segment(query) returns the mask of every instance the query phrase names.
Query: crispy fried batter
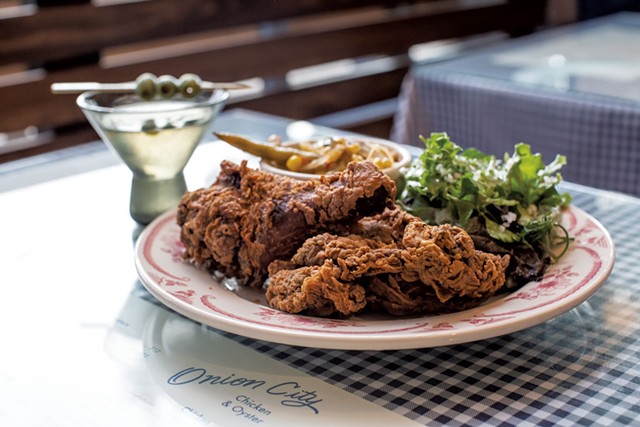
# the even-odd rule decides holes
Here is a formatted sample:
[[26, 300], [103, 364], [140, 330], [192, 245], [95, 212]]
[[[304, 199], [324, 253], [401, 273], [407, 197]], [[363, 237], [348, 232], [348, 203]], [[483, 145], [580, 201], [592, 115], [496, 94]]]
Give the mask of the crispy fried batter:
[[274, 260], [289, 258], [307, 237], [320, 233], [334, 226], [346, 226], [364, 216], [376, 214], [392, 205], [396, 195], [395, 183], [370, 162], [352, 163], [342, 173], [307, 181], [299, 181], [248, 168], [245, 161], [240, 166], [224, 160], [221, 165], [221, 174], [211, 187], [184, 194], [178, 210], [178, 223], [181, 227], [181, 239], [185, 246], [185, 258], [212, 271], [217, 270], [228, 276], [236, 276], [242, 283], [260, 287], [266, 278], [268, 265]]
[[401, 245], [405, 248], [403, 259], [406, 265], [402, 277], [405, 281], [410, 282], [418, 280], [431, 286], [436, 293], [440, 301], [445, 302], [456, 296], [465, 296], [480, 299], [493, 295], [498, 288], [504, 284], [505, 278], [505, 270], [508, 264], [509, 257], [490, 254], [475, 250], [473, 242], [469, 235], [461, 228], [446, 224], [439, 226], [430, 226], [422, 222], [413, 222], [407, 226]]
[[489, 254], [475, 249], [473, 241], [463, 229], [447, 225], [434, 227], [395, 206], [395, 184], [370, 162], [352, 163], [343, 173], [308, 181], [297, 181], [248, 168], [245, 162], [239, 165], [224, 161], [221, 165], [221, 173], [212, 187], [184, 194], [178, 212], [178, 223], [181, 227], [181, 239], [185, 246], [185, 258], [196, 265], [237, 278], [244, 285], [261, 286], [269, 276], [266, 298], [271, 306], [287, 312], [321, 316], [347, 317], [368, 310], [384, 311], [396, 315], [449, 312], [475, 306], [494, 294], [503, 284], [509, 257]]
[[[404, 233], [397, 232], [398, 239], [388, 244], [356, 235], [338, 236], [326, 233], [309, 238], [296, 253], [289, 262], [274, 266], [271, 281], [267, 291], [267, 299], [272, 306], [289, 312], [312, 313], [318, 311], [314, 304], [317, 296], [298, 287], [292, 294], [287, 291], [289, 276], [295, 275], [301, 267], [309, 276], [316, 289], [322, 289], [324, 278], [339, 282], [344, 290], [343, 295], [348, 295], [349, 286], [366, 289], [368, 302], [373, 307], [379, 307], [392, 314], [430, 313], [452, 311], [477, 305], [495, 293], [505, 283], [504, 271], [508, 263], [508, 258], [475, 251], [471, 238], [462, 229], [448, 225], [434, 227], [399, 214], [390, 215], [386, 218], [405, 217]], [[345, 304], [342, 300], [331, 314], [342, 317], [354, 314], [359, 311], [345, 311], [359, 306]], [[329, 309], [327, 301], [322, 300], [322, 312], [326, 314]], [[321, 268], [321, 273], [307, 266]]]
[[347, 316], [362, 310], [366, 304], [364, 288], [356, 283], [340, 281], [336, 276], [335, 266], [328, 260], [324, 265], [303, 266], [292, 270], [281, 270], [275, 273], [270, 279], [270, 284], [267, 291], [271, 306], [280, 310], [292, 313], [302, 313], [310, 315], [327, 317], [342, 313]]

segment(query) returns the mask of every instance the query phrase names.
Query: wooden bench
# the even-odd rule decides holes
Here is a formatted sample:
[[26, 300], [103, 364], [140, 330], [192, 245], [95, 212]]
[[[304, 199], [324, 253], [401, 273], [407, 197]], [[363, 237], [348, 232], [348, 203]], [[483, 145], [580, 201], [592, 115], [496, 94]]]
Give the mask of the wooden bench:
[[389, 135], [395, 99], [411, 61], [409, 50], [415, 44], [500, 31], [513, 36], [533, 31], [544, 22], [545, 0], [466, 1], [444, 0], [417, 1], [311, 0], [304, 1], [156, 0], [125, 2], [121, 0], [84, 0], [50, 1], [41, 0], [34, 5], [8, 1], [0, 6], [0, 163], [98, 139], [78, 108], [73, 95], [51, 95], [49, 86], [55, 82], [88, 81], [113, 82], [131, 80], [143, 72], [177, 75], [191, 71], [210, 81], [249, 80], [256, 90], [232, 98], [226, 108], [240, 107], [297, 119], [318, 120], [324, 124], [384, 137]]

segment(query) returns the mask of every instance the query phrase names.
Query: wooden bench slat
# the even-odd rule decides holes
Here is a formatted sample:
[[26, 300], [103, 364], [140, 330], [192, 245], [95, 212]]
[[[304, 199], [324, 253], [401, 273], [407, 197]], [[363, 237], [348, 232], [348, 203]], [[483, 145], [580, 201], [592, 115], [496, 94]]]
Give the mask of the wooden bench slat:
[[308, 15], [329, 10], [338, 11], [361, 7], [382, 6], [393, 3], [389, 1], [343, 0], [307, 0], [303, 2], [290, 1], [254, 0], [250, 2], [189, 0], [153, 0], [96, 7], [88, 3], [41, 8], [34, 14], [0, 20], [0, 64], [14, 62], [29, 62], [36, 58], [40, 61], [52, 61], [99, 51], [108, 47], [152, 39], [157, 39], [215, 29]]
[[233, 106], [287, 117], [295, 119], [307, 119], [383, 100], [397, 96], [399, 87], [403, 78], [406, 74], [407, 68], [400, 68], [389, 72], [342, 81], [288, 92], [282, 92], [264, 96], [257, 99], [233, 104]]

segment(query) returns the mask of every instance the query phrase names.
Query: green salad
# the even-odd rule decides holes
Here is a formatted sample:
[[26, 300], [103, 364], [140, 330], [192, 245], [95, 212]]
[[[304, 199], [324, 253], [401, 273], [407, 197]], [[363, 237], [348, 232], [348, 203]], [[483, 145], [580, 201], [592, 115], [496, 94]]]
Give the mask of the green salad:
[[405, 185], [399, 196], [399, 202], [406, 210], [432, 224], [448, 223], [458, 225], [470, 234], [479, 250], [510, 255], [507, 287], [511, 288], [541, 277], [546, 267], [566, 251], [569, 241], [568, 233], [559, 223], [562, 209], [570, 203], [570, 196], [559, 192], [557, 186], [563, 178], [559, 172], [567, 159], [559, 154], [552, 163], [545, 165], [540, 154], [532, 154], [529, 144], [520, 143], [515, 146], [513, 154], [505, 154], [504, 159], [500, 160], [472, 148], [464, 150], [448, 138], [447, 133], [434, 133], [428, 138], [421, 137], [426, 149], [411, 165], [405, 173]]

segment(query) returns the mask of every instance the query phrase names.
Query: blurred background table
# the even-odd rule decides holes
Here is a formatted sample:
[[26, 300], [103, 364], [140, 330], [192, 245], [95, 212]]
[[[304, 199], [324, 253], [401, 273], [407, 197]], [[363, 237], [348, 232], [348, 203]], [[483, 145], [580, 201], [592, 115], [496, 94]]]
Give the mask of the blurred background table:
[[445, 130], [462, 147], [475, 147], [500, 157], [518, 142], [527, 142], [549, 162], [558, 152], [566, 155], [569, 163], [562, 171], [567, 180], [600, 188], [640, 195], [640, 13], [626, 12], [546, 31], [504, 42], [494, 47], [447, 62], [415, 67], [404, 82], [392, 139], [410, 145], [421, 145], [418, 136]]
[[[165, 308], [140, 285], [133, 265], [133, 240], [140, 230], [127, 214], [130, 173], [100, 142], [94, 144], [0, 166], [0, 204], [2, 211], [0, 258], [2, 262], [0, 281], [4, 295], [0, 303], [0, 400], [0, 424], [13, 426], [220, 425], [220, 420], [203, 416], [207, 406], [197, 406], [196, 401], [214, 402], [214, 387], [203, 387], [197, 396], [182, 394], [168, 386], [162, 368], [182, 363], [195, 367], [219, 362], [219, 369], [235, 370], [235, 361], [220, 363], [216, 348], [231, 340], [241, 363], [244, 352], [256, 352], [299, 373], [304, 373], [422, 425], [472, 426], [483, 425], [519, 426], [584, 425], [626, 426], [640, 423], [640, 325], [636, 319], [640, 308], [640, 265], [637, 261], [637, 237], [640, 233], [640, 199], [568, 183], [563, 187], [574, 197], [574, 204], [594, 216], [609, 230], [616, 245], [616, 266], [606, 283], [590, 300], [544, 324], [499, 337], [452, 346], [392, 351], [347, 351], [289, 346], [246, 338], [201, 326]], [[214, 124], [215, 130], [245, 133], [256, 137], [287, 133], [291, 120], [237, 110], [222, 114]], [[222, 157], [239, 162], [239, 154], [220, 142], [204, 142], [185, 171], [190, 189], [209, 184]], [[160, 346], [172, 343], [175, 351], [155, 354]], [[362, 426], [375, 421], [362, 419]]]

